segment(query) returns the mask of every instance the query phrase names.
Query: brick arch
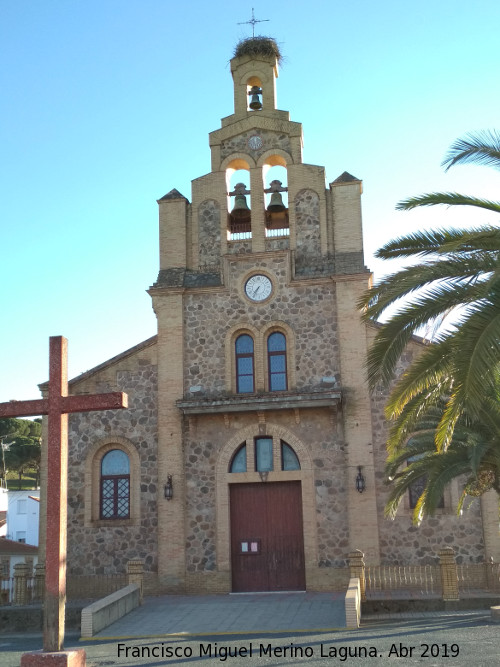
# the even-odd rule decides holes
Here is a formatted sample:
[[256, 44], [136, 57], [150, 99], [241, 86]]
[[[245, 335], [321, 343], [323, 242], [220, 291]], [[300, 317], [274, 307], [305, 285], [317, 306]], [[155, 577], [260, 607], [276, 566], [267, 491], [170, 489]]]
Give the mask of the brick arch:
[[[226, 157], [222, 162], [220, 168], [221, 171], [224, 171], [229, 168], [234, 168], [235, 170], [242, 169], [246, 169], [248, 170], [257, 166], [255, 161], [253, 157], [249, 154], [242, 152], [235, 152]], [[245, 163], [246, 166], [243, 166], [242, 163]]]
[[[141, 472], [140, 457], [136, 447], [132, 441], [121, 436], [111, 435], [94, 442], [89, 449], [85, 461], [85, 489], [84, 512], [84, 525], [88, 527], [100, 525], [107, 526], [130, 525], [139, 525], [140, 519], [140, 480]], [[100, 464], [104, 455], [114, 449], [118, 449], [123, 451], [128, 455], [130, 463], [130, 517], [126, 519], [115, 519], [111, 522], [100, 518], [99, 506], [100, 502]]]
[[[260, 435], [267, 435], [273, 438], [275, 461], [277, 456], [276, 449], [280, 440], [283, 440], [293, 448], [300, 462], [301, 469], [296, 471], [273, 470], [267, 480], [275, 482], [297, 480], [301, 481], [304, 534], [304, 546], [306, 557], [306, 574], [317, 566], [317, 540], [316, 511], [313, 462], [308, 449], [300, 439], [290, 429], [271, 422], [263, 424], [255, 423], [237, 431], [229, 437], [220, 449], [215, 468], [216, 476], [217, 568], [219, 572], [230, 573], [231, 565], [230, 542], [230, 518], [229, 485], [236, 483], [263, 483], [258, 473], [253, 470], [253, 466], [248, 465], [253, 453], [253, 438]], [[235, 451], [243, 442], [247, 443], [247, 473], [228, 473], [229, 465]]]
[[215, 468], [216, 472], [216, 476], [225, 475], [228, 471], [230, 463], [235, 452], [241, 445], [245, 441], [254, 437], [256, 432], [256, 427], [253, 425], [242, 429], [241, 429], [227, 441], [220, 451], [217, 459]]
[[247, 333], [252, 336], [254, 343], [254, 358], [255, 390], [263, 389], [263, 375], [261, 359], [262, 355], [261, 339], [258, 329], [249, 323], [241, 323], [231, 327], [226, 333], [225, 346], [225, 372], [226, 390], [231, 393], [236, 393], [236, 376], [234, 346], [236, 339], [239, 335]]
[[264, 367], [264, 374], [266, 390], [268, 390], [267, 384], [268, 370], [267, 337], [274, 332], [280, 332], [284, 334], [286, 339], [287, 370], [288, 390], [296, 388], [296, 352], [295, 335], [294, 331], [286, 322], [277, 320], [268, 323], [260, 330], [261, 342], [261, 346], [263, 351]]
[[318, 203], [319, 201], [319, 195], [317, 191], [311, 188], [302, 188], [302, 189], [296, 192], [295, 194], [294, 203], [297, 203], [297, 199], [298, 197], [304, 195], [302, 194], [310, 193], [315, 194], [318, 199]]
[[[266, 151], [259, 157], [257, 162], [257, 166], [261, 167], [265, 165], [276, 166], [281, 166], [285, 167], [285, 168], [294, 163], [292, 156], [286, 151], [282, 149], [277, 148], [273, 148]], [[275, 160], [272, 159], [274, 156]]]
[[229, 465], [235, 452], [243, 442], [250, 440], [261, 435], [267, 435], [283, 440], [293, 448], [299, 459], [301, 466], [301, 470], [313, 470], [313, 463], [308, 449], [298, 437], [290, 430], [282, 426], [271, 422], [265, 423], [265, 433], [261, 432], [258, 425], [251, 425], [239, 430], [227, 440], [221, 449], [217, 458], [215, 470], [217, 477], [228, 473]]
[[252, 83], [250, 83], [252, 79], [259, 79], [261, 87], [265, 83], [269, 83], [269, 76], [264, 70], [252, 69], [241, 75], [239, 82], [240, 85], [255, 85]]
[[218, 201], [212, 198], [207, 198], [200, 203], [198, 207], [198, 212], [199, 212], [203, 209], [201, 208], [206, 208], [208, 204], [215, 204], [214, 208], [219, 208], [220, 210], [220, 205]]

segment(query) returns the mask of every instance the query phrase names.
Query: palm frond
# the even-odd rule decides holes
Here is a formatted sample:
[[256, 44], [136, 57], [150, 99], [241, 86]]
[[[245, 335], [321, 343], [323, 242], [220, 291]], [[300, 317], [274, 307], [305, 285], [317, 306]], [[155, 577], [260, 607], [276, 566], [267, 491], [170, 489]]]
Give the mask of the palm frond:
[[465, 407], [470, 415], [476, 415], [483, 407], [485, 396], [493, 385], [494, 376], [492, 370], [500, 364], [500, 293], [494, 301], [484, 301], [469, 307], [468, 316], [463, 318], [455, 336], [454, 375], [454, 391], [450, 401], [450, 411], [453, 404], [457, 407], [453, 411], [463, 411]]
[[443, 205], [448, 206], [471, 206], [496, 212], [500, 212], [500, 203], [451, 192], [437, 192], [425, 194], [401, 201], [396, 205], [396, 210], [410, 210], [418, 207], [427, 206]]
[[399, 258], [413, 256], [424, 256], [430, 254], [448, 252], [450, 248], [456, 251], [469, 250], [473, 251], [484, 250], [500, 250], [500, 228], [493, 226], [488, 225], [464, 230], [454, 228], [448, 229], [424, 230], [399, 237], [389, 242], [377, 251], [376, 257], [386, 259]]
[[451, 146], [442, 163], [446, 171], [451, 167], [457, 164], [475, 164], [500, 168], [500, 133], [493, 131], [482, 131], [480, 132], [467, 134], [464, 138], [456, 140]]
[[402, 299], [426, 287], [434, 289], [433, 283], [442, 283], [441, 289], [449, 290], [450, 304], [444, 310], [464, 302], [471, 302], [484, 297], [487, 289], [483, 283], [485, 276], [497, 275], [493, 273], [498, 267], [500, 277], [500, 268], [498, 264], [498, 259], [487, 254], [480, 255], [476, 253], [476, 257], [454, 257], [431, 261], [405, 268], [387, 277], [380, 283], [372, 287], [363, 295], [358, 304], [360, 308], [364, 309], [363, 316], [365, 320], [376, 319], [380, 317], [386, 309], [396, 304], [398, 300]]
[[417, 394], [406, 402], [397, 417], [393, 417], [386, 444], [389, 455], [395, 454], [407, 445], [408, 440], [414, 437], [416, 429], [432, 429], [432, 446], [435, 450], [435, 431], [440, 421], [442, 414], [442, 410], [439, 411], [439, 416], [434, 419], [432, 424], [426, 423], [426, 415], [428, 411], [438, 406], [442, 398], [443, 393], [447, 391], [448, 387], [445, 383], [437, 383], [436, 385]]
[[[391, 392], [391, 396], [388, 402], [386, 413], [395, 416], [398, 412], [397, 404], [403, 405], [406, 401], [425, 387], [442, 382], [451, 370], [450, 363], [453, 353], [452, 340], [445, 337], [439, 337], [433, 345], [426, 348], [400, 378]], [[396, 340], [390, 339], [391, 329], [384, 328], [379, 334], [385, 334], [377, 338], [369, 351], [367, 359], [367, 379], [372, 390], [379, 382], [386, 386], [393, 380], [401, 352], [411, 336], [406, 332], [397, 336]]]
[[[421, 458], [411, 462], [394, 477], [390, 493], [385, 506], [385, 515], [393, 519], [401, 501], [412, 485], [424, 477], [427, 481], [423, 493], [420, 497], [415, 508], [413, 518], [414, 523], [419, 524], [423, 515], [433, 515], [448, 484], [455, 478], [468, 472], [468, 463], [463, 451], [452, 450], [443, 454], [431, 452]], [[411, 448], [408, 448], [408, 458], [412, 455]]]
[[[392, 421], [387, 443], [388, 455], [386, 473], [392, 480], [392, 487], [386, 507], [386, 515], [394, 516], [401, 499], [415, 481], [425, 479], [425, 486], [414, 511], [414, 521], [419, 522], [424, 514], [433, 514], [447, 484], [459, 475], [468, 475], [468, 480], [458, 504], [461, 508], [468, 493], [476, 497], [492, 487], [500, 494], [500, 226], [489, 225], [465, 230], [445, 229], [418, 232], [394, 239], [379, 250], [376, 257], [387, 259], [411, 257], [422, 258], [421, 262], [391, 275], [365, 293], [359, 303], [365, 321], [374, 320], [394, 308], [388, 321], [381, 325], [368, 356], [367, 367], [370, 387], [390, 383], [406, 346], [414, 332], [424, 325], [436, 327], [436, 342], [425, 349], [403, 372], [392, 389], [385, 409], [386, 417]], [[453, 144], [444, 162], [446, 168], [458, 163], [472, 163], [500, 167], [500, 132], [469, 134]], [[500, 203], [451, 192], [433, 192], [399, 202], [397, 210], [408, 210], [424, 206], [470, 206], [500, 213]], [[458, 316], [446, 330], [441, 326], [445, 317], [458, 308]]]

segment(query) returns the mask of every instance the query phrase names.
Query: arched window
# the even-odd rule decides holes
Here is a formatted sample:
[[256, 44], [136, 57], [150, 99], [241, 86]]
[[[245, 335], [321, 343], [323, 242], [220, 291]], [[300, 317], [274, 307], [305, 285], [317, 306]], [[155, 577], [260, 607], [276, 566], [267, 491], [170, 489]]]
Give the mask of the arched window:
[[287, 471], [296, 470], [300, 470], [300, 465], [299, 460], [295, 452], [292, 447], [285, 442], [281, 440], [281, 452], [282, 470]]
[[287, 390], [286, 348], [286, 339], [283, 333], [278, 332], [274, 332], [267, 338], [268, 362], [269, 386], [269, 391], [282, 391]]
[[235, 346], [236, 368], [236, 393], [250, 393], [254, 392], [254, 343], [252, 337], [247, 334], [242, 334], [236, 339]]
[[242, 444], [236, 452], [233, 457], [229, 468], [229, 472], [234, 473], [243, 472], [247, 472], [246, 455], [246, 444]]
[[107, 452], [102, 459], [101, 464], [100, 505], [100, 519], [121, 519], [130, 517], [130, 464], [129, 457], [122, 450], [116, 449]]

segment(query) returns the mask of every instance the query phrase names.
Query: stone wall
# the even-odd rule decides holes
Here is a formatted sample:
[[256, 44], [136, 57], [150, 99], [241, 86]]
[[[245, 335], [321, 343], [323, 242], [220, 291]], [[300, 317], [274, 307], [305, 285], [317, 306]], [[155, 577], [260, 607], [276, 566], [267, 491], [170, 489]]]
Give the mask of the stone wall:
[[[317, 547], [314, 552], [306, 555], [310, 571], [315, 568], [323, 569], [345, 566], [345, 555], [349, 548], [347, 513], [347, 500], [344, 443], [337, 413], [333, 408], [318, 409], [301, 409], [295, 414], [291, 411], [284, 410], [266, 413], [266, 435], [270, 437], [284, 429], [291, 434], [292, 446], [295, 438], [301, 442], [308, 455], [300, 460], [302, 469], [300, 475], [312, 470], [313, 482], [310, 488], [303, 480], [304, 507], [314, 506], [313, 519], [316, 523]], [[217, 485], [247, 481], [246, 477], [227, 475], [224, 481], [216, 478], [216, 465], [221, 449], [240, 432], [259, 436], [259, 426], [252, 413], [234, 413], [228, 419], [221, 415], [200, 415], [185, 420], [186, 534], [186, 569], [188, 575], [212, 574], [216, 576], [222, 554], [217, 554], [217, 520], [219, 531], [229, 530], [217, 515]], [[280, 471], [273, 471], [269, 476], [269, 481], [279, 479]], [[320, 586], [321, 576], [315, 574], [315, 586]], [[219, 493], [225, 493], [224, 489], [219, 486]], [[310, 520], [306, 515], [304, 521]]]
[[262, 138], [263, 146], [258, 150], [250, 150], [248, 146], [248, 138], [256, 133], [254, 129], [224, 140], [221, 145], [221, 159], [223, 160], [234, 153], [250, 153], [257, 160], [259, 156], [269, 150], [279, 148], [291, 154], [290, 137], [284, 133], [280, 134], [269, 130], [259, 130], [258, 134]]
[[215, 200], [207, 200], [202, 203], [199, 208], [198, 228], [199, 230], [199, 265], [202, 266], [218, 264], [220, 261], [220, 252], [221, 236], [220, 231], [221, 227], [220, 218], [220, 206]]
[[186, 511], [186, 570], [188, 574], [207, 571], [214, 571], [216, 567], [216, 486], [215, 465], [218, 452], [221, 445], [220, 433], [223, 428], [223, 417], [208, 417], [204, 419], [197, 417], [191, 420], [191, 427], [185, 441], [185, 455]]
[[[327, 281], [310, 284], [305, 282], [287, 286], [287, 258], [284, 254], [258, 260], [241, 258], [230, 263], [229, 294], [220, 292], [185, 294], [185, 366], [186, 370], [185, 391], [194, 385], [201, 385], [205, 397], [214, 397], [222, 395], [230, 390], [226, 385], [225, 370], [226, 366], [225, 347], [227, 333], [232, 327], [250, 325], [258, 330], [272, 321], [282, 321], [288, 324], [295, 333], [296, 378], [298, 390], [313, 390], [319, 388], [322, 377], [334, 374], [338, 369], [338, 353], [336, 337], [336, 320], [333, 283]], [[259, 271], [266, 270], [276, 278], [275, 295], [265, 304], [251, 304], [243, 294], [244, 281], [250, 270]]]
[[294, 201], [296, 216], [296, 272], [300, 273], [301, 269], [314, 262], [314, 259], [321, 255], [319, 197], [317, 193], [309, 189], [304, 189], [297, 194]]
[[251, 240], [228, 241], [227, 248], [228, 254], [242, 254], [251, 252]]
[[289, 250], [290, 241], [289, 237], [277, 237], [275, 238], [266, 238], [265, 243], [265, 248], [266, 252], [270, 251], [283, 250]]
[[[126, 571], [126, 562], [132, 559], [144, 559], [146, 570], [156, 571], [157, 565], [157, 378], [156, 366], [144, 360], [133, 363], [129, 360], [124, 364], [137, 367], [132, 370], [118, 370], [113, 373], [104, 368], [102, 375], [108, 378], [99, 382], [99, 374], [93, 376], [91, 382], [98, 392], [125, 391], [129, 397], [129, 408], [125, 410], [74, 414], [69, 417], [68, 534], [68, 574], [105, 574]], [[131, 483], [139, 486], [140, 519], [136, 521], [128, 520], [92, 521], [89, 526], [85, 513], [86, 489], [91, 482], [86, 471], [90, 457], [99, 441], [113, 442], [113, 438], [126, 439], [138, 452], [140, 463], [140, 474], [131, 473]], [[98, 488], [94, 481], [91, 503], [99, 503]], [[114, 383], [109, 382], [110, 375], [114, 375], [116, 379]], [[79, 390], [85, 390], [85, 382], [81, 382]]]

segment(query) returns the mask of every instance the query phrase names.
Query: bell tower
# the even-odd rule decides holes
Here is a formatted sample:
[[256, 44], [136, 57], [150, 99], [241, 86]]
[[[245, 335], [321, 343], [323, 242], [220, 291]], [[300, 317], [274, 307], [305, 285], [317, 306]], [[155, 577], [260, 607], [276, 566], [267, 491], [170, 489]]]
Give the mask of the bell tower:
[[238, 55], [238, 48], [235, 56], [231, 61], [231, 71], [234, 83], [234, 116], [239, 117], [245, 117], [249, 111], [267, 111], [276, 110], [276, 80], [278, 73], [279, 50], [276, 48], [273, 40], [261, 38], [253, 39], [242, 44], [250, 42], [254, 49], [253, 55], [248, 48], [240, 50], [242, 55]]
[[[272, 38], [252, 38], [239, 43], [230, 64], [234, 88], [234, 113], [222, 119], [220, 128], [210, 133], [211, 172], [192, 180], [191, 202], [174, 188], [158, 201], [160, 212], [160, 273], [149, 291], [158, 320], [158, 466], [160, 478], [171, 479], [175, 492], [166, 512], [158, 516], [159, 579], [171, 590], [181, 591], [196, 581], [201, 564], [192, 560], [186, 543], [198, 544], [201, 525], [217, 524], [216, 537], [204, 536], [205, 543], [212, 545], [203, 560], [219, 590], [231, 590], [231, 570], [228, 537], [228, 486], [236, 479], [222, 462], [212, 497], [195, 500], [197, 488], [190, 466], [216, 460], [235, 429], [243, 429], [249, 453], [260, 433], [281, 433], [304, 449], [302, 496], [308, 530], [304, 533], [306, 578], [309, 587], [322, 586], [318, 562], [342, 562], [345, 555], [321, 526], [335, 525], [340, 534], [351, 536], [350, 548], [362, 549], [371, 563], [379, 562], [370, 402], [363, 365], [367, 346], [365, 326], [360, 320], [356, 301], [367, 286], [369, 274], [363, 263], [361, 219], [361, 181], [345, 172], [326, 188], [325, 168], [302, 162], [302, 124], [290, 120], [289, 112], [277, 109], [276, 82], [281, 54]], [[343, 515], [317, 502], [316, 485], [331, 483], [332, 476], [337, 479]], [[367, 488], [361, 495], [347, 478], [362, 465]], [[286, 472], [276, 457], [273, 481], [285, 481]], [[210, 443], [211, 458], [199, 460], [200, 442]], [[324, 461], [316, 470], [305, 459]], [[199, 524], [200, 508], [210, 519]], [[248, 453], [248, 470], [256, 467]], [[214, 479], [207, 467], [206, 479]]]

